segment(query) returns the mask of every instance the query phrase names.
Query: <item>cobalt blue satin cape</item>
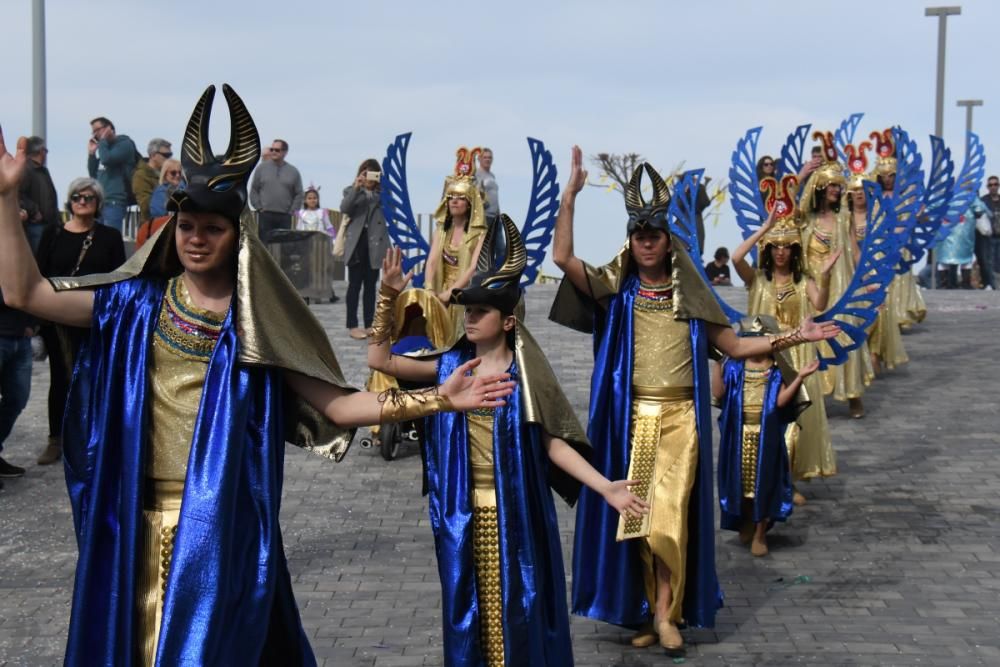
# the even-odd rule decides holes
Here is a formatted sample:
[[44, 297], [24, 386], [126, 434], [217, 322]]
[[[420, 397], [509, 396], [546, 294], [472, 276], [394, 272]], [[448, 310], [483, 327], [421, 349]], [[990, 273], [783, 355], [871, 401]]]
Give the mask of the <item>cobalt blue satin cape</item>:
[[[156, 665], [263, 664], [315, 665], [315, 661], [301, 625], [284, 556], [278, 520], [283, 471], [282, 376], [278, 369], [239, 364], [239, 344], [234, 323], [234, 305], [226, 320], [208, 366], [190, 454], [179, 524], [167, 585]], [[96, 289], [90, 342], [81, 350], [71, 389], [64, 431], [64, 461], [79, 551], [65, 664], [131, 665], [135, 663], [135, 584], [140, 565], [144, 467], [149, 414], [148, 369], [151, 359], [151, 343], [164, 291], [164, 282], [136, 278]]]
[[[524, 394], [519, 387], [494, 414], [494, 468], [499, 536], [505, 660], [508, 665], [569, 666], [573, 664], [561, 547], [553, 498], [549, 488], [549, 462], [538, 425], [524, 421], [521, 406]], [[442, 612], [445, 664], [449, 666], [476, 666], [485, 664], [480, 642], [479, 614], [473, 552], [473, 486], [465, 414], [441, 413], [426, 419], [426, 464], [430, 515], [442, 588]], [[453, 370], [473, 356], [470, 348], [461, 344], [439, 357], [438, 381], [446, 379]], [[517, 375], [516, 363], [511, 374]]]
[[765, 390], [758, 450], [755, 492], [752, 502], [752, 515], [742, 517], [742, 452], [744, 362], [730, 360], [724, 365], [723, 376], [725, 389], [719, 417], [720, 438], [718, 480], [721, 511], [721, 528], [731, 530], [739, 530], [743, 520], [751, 520], [754, 524], [767, 519], [771, 521], [785, 521], [793, 510], [792, 497], [793, 493], [788, 455], [785, 443], [785, 431], [788, 424], [795, 420], [795, 410], [791, 407], [779, 408], [776, 403], [782, 387], [782, 373], [776, 365], [772, 368]]
[[[619, 515], [596, 494], [584, 487], [578, 503], [573, 561], [572, 609], [574, 613], [623, 626], [636, 627], [648, 621], [652, 614], [645, 592], [641, 561], [636, 540], [615, 541]], [[626, 479], [630, 459], [631, 383], [633, 355], [633, 304], [639, 284], [638, 277], [633, 273], [625, 277], [620, 290], [610, 298], [607, 310], [594, 308], [594, 337], [595, 359], [591, 388], [589, 438], [594, 447], [593, 465], [610, 480]], [[723, 604], [715, 566], [714, 502], [712, 480], [712, 440], [706, 323], [699, 319], [689, 319], [693, 360], [694, 390], [699, 448], [697, 469], [689, 503], [686, 583], [682, 614], [687, 626], [713, 627], [716, 612]]]

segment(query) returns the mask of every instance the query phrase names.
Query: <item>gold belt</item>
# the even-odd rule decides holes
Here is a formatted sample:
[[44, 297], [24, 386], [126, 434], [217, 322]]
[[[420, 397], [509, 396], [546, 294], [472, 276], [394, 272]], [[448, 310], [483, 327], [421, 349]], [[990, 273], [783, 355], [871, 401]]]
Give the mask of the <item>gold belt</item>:
[[632, 384], [632, 395], [633, 399], [650, 399], [664, 401], [674, 401], [693, 400], [694, 396], [694, 388], [690, 386], [684, 387], [654, 386], [640, 385]]
[[180, 509], [183, 495], [184, 481], [160, 480], [146, 478], [144, 486], [144, 509], [152, 511], [175, 511]]
[[743, 411], [743, 425], [760, 425], [762, 417], [762, 412], [749, 412]]

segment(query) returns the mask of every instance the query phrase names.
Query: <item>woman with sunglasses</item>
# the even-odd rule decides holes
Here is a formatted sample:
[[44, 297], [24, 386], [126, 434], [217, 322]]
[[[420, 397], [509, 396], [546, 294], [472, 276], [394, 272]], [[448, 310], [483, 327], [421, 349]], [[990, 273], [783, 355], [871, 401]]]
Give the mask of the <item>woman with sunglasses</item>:
[[[103, 190], [96, 180], [89, 178], [77, 178], [70, 184], [66, 206], [71, 215], [65, 226], [53, 225], [46, 228], [39, 243], [36, 262], [43, 277], [61, 276], [81, 276], [112, 271], [125, 261], [125, 252], [121, 232], [98, 222], [103, 202]], [[86, 334], [86, 329], [52, 324], [46, 324], [40, 330], [49, 355], [50, 383], [48, 399], [49, 436], [47, 446], [37, 460], [40, 465], [50, 464], [60, 460], [62, 449], [62, 427], [64, 410], [77, 351]]]
[[170, 197], [175, 191], [184, 189], [186, 185], [180, 161], [173, 159], [167, 159], [163, 164], [159, 176], [159, 183], [152, 194], [149, 207], [150, 219], [142, 224], [138, 229], [136, 235], [136, 249], [138, 249], [169, 220], [169, 213], [167, 209], [167, 203]]

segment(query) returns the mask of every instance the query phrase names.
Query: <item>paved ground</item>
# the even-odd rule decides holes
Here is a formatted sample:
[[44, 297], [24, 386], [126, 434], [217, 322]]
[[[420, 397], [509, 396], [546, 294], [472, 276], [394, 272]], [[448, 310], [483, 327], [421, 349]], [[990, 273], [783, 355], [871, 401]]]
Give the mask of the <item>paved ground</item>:
[[[728, 534], [718, 536], [718, 569], [727, 599], [714, 631], [690, 632], [686, 658], [670, 659], [657, 649], [635, 650], [626, 644], [627, 634], [614, 627], [579, 619], [572, 621], [577, 665], [628, 667], [685, 662], [703, 665], [799, 664], [848, 665], [1000, 665], [1000, 437], [997, 432], [1000, 293], [939, 292], [926, 294], [931, 310], [927, 322], [905, 337], [912, 363], [878, 381], [866, 398], [867, 418], [851, 422], [842, 405], [831, 405], [831, 420], [841, 475], [804, 486], [811, 502], [773, 533], [771, 557], [755, 559]], [[412, 449], [392, 464], [357, 446], [339, 465], [294, 450], [288, 454], [282, 521], [289, 563], [304, 622], [321, 665], [377, 666], [440, 665], [439, 586], [425, 501], [419, 496], [420, 462]], [[36, 367], [31, 405], [18, 423], [4, 455], [29, 469], [24, 479], [8, 481], [0, 496], [0, 664], [48, 665], [62, 662], [76, 552], [61, 467], [37, 468], [32, 462], [46, 435], [44, 408], [47, 374]], [[554, 288], [538, 287], [529, 295], [528, 322], [549, 354], [578, 412], [585, 414], [590, 370], [588, 339], [553, 325], [544, 318]], [[363, 344], [346, 338], [343, 304], [314, 307], [329, 330], [349, 379], [361, 384]], [[562, 508], [560, 518], [568, 563], [574, 512]]]

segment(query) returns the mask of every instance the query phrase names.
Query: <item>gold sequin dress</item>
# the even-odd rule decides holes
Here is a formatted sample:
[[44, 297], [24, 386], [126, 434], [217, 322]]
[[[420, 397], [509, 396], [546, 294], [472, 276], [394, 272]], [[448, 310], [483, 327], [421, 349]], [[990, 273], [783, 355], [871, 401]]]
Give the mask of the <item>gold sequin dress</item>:
[[[808, 396], [816, 398], [798, 417], [786, 436], [794, 479], [807, 479], [818, 476], [832, 476], [837, 472], [835, 455], [832, 446], [825, 406], [822, 400], [822, 379], [819, 373], [814, 373], [803, 381]], [[764, 271], [758, 269], [749, 287], [748, 311], [750, 315], [769, 315], [775, 318], [784, 332], [799, 327], [805, 318], [813, 314], [806, 290], [807, 279], [803, 278], [797, 283], [790, 282], [779, 284], [766, 278]], [[814, 344], [808, 342], [792, 347], [787, 351], [797, 371], [817, 357]]]
[[754, 498], [757, 485], [757, 467], [760, 444], [761, 422], [765, 395], [772, 368], [755, 368], [745, 367], [743, 385], [742, 441], [741, 454], [741, 485], [744, 498]]
[[189, 454], [205, 376], [225, 315], [197, 308], [191, 301], [183, 280], [179, 277], [168, 282], [153, 340], [150, 379], [151, 414], [145, 472], [142, 536], [142, 556], [139, 560], [139, 579], [136, 590], [137, 644], [141, 664], [150, 665], [154, 663], [162, 616], [163, 602], [178, 523]]
[[[806, 227], [803, 233], [803, 246], [805, 250], [805, 261], [807, 272], [811, 275], [820, 275], [822, 267], [832, 252], [841, 249], [841, 255], [831, 270], [829, 289], [828, 308], [833, 306], [846, 291], [854, 275], [855, 267], [852, 245], [850, 241], [850, 213], [843, 211], [835, 216], [832, 229], [827, 231], [818, 226], [818, 214], [806, 215]], [[842, 364], [830, 367], [821, 373], [824, 394], [832, 394], [835, 400], [844, 401], [861, 397], [875, 376], [867, 341], [858, 348], [849, 352], [847, 360]], [[846, 334], [841, 334], [843, 344], [851, 342]], [[817, 344], [821, 350], [827, 348], [827, 344], [823, 342]]]

